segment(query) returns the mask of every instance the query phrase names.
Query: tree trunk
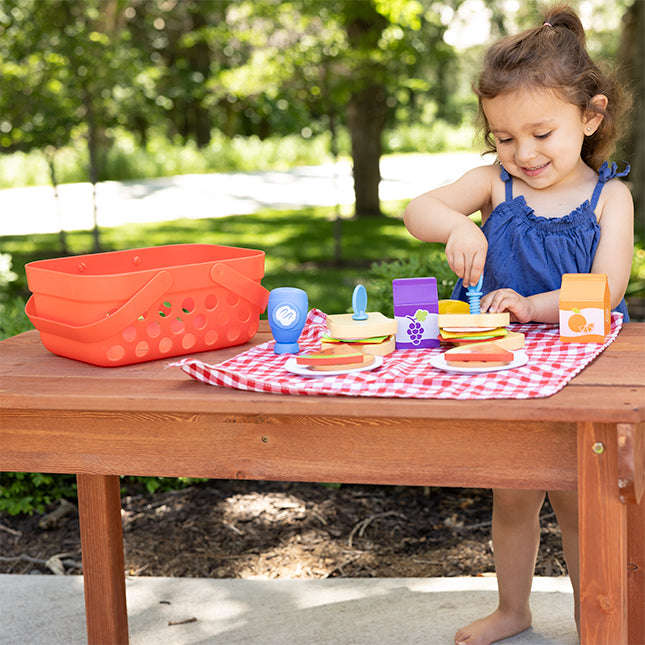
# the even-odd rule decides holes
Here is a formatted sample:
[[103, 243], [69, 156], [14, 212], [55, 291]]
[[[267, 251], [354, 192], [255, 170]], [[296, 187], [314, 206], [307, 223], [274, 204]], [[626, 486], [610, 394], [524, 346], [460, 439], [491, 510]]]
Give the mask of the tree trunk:
[[60, 199], [58, 189], [58, 184], [55, 166], [56, 149], [51, 146], [47, 146], [44, 151], [45, 156], [49, 167], [50, 178], [54, 192], [54, 196], [58, 218], [60, 226], [59, 237], [61, 255], [68, 255], [69, 253], [67, 242], [66, 233], [64, 229], [60, 204]]
[[623, 19], [623, 36], [619, 53], [620, 62], [627, 75], [633, 93], [634, 105], [631, 117], [631, 126], [627, 133], [623, 149], [624, 155], [631, 165], [629, 178], [635, 209], [635, 230], [641, 238], [645, 237], [645, 80], [644, 76], [645, 58], [645, 3], [641, 0], [634, 0]]
[[380, 159], [382, 152], [382, 135], [386, 121], [387, 109], [385, 87], [380, 84], [372, 84], [351, 95], [347, 108], [347, 121], [351, 139], [355, 200], [355, 216], [381, 216], [379, 195], [380, 173]]
[[97, 201], [96, 187], [100, 176], [100, 163], [99, 158], [101, 155], [99, 140], [99, 129], [95, 121], [92, 101], [92, 97], [86, 88], [84, 95], [84, 101], [86, 109], [86, 122], [88, 129], [87, 139], [89, 163], [89, 177], [92, 188], [93, 238], [93, 252], [97, 253], [101, 251], [100, 232], [98, 224]]

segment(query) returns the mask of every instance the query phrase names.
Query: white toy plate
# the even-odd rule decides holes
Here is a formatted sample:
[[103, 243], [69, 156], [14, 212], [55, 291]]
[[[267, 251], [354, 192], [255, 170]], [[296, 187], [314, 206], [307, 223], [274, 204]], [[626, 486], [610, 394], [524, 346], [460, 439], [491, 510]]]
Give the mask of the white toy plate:
[[370, 371], [380, 367], [383, 363], [383, 356], [375, 356], [373, 362], [368, 365], [348, 369], [328, 370], [312, 370], [308, 366], [298, 365], [295, 357], [289, 358], [285, 364], [286, 370], [296, 375], [310, 377], [318, 377], [342, 375], [364, 371]]
[[506, 370], [520, 367], [528, 363], [528, 355], [522, 351], [515, 351], [513, 361], [505, 365], [488, 367], [465, 367], [449, 365], [446, 361], [443, 353], [432, 356], [430, 360], [430, 364], [437, 369], [454, 373], [473, 374], [483, 373]]

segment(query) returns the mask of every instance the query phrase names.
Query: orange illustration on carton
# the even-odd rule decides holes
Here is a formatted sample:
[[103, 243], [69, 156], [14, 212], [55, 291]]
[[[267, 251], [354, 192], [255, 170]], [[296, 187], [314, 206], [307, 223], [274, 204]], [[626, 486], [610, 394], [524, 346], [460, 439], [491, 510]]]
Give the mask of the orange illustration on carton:
[[610, 298], [607, 276], [603, 274], [565, 274], [562, 278], [559, 306], [560, 340], [564, 342], [597, 343], [603, 343], [610, 330], [611, 323]]

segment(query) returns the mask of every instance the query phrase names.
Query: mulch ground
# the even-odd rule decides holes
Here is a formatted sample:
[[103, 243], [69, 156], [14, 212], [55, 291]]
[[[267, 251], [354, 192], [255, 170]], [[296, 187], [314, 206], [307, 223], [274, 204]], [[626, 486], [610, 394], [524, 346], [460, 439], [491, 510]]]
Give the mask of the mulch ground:
[[[424, 577], [479, 576], [495, 572], [490, 540], [491, 493], [487, 490], [344, 485], [336, 489], [319, 484], [230, 481], [211, 481], [177, 491], [152, 494], [135, 489], [127, 490], [122, 499], [126, 573], [132, 576], [235, 578]], [[65, 505], [65, 514], [58, 520], [49, 515], [17, 516], [0, 515], [0, 572], [19, 574], [82, 574], [78, 515], [75, 505]], [[542, 540], [535, 574], [555, 577], [566, 574], [559, 531], [548, 501], [542, 511]]]

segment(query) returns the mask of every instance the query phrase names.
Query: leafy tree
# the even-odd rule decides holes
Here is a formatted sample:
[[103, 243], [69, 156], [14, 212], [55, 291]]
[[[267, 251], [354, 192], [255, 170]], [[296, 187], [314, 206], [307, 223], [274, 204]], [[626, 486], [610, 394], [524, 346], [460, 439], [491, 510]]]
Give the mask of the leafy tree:
[[[137, 70], [138, 58], [131, 44], [129, 31], [122, 29], [122, 0], [86, 0], [81, 3], [70, 0], [21, 0], [17, 2], [2, 0], [0, 4], [0, 23], [2, 27], [0, 50], [3, 55], [1, 69], [5, 81], [14, 81], [15, 92], [2, 94], [0, 99], [4, 121], [0, 141], [3, 148], [11, 150], [39, 148], [52, 151], [49, 156], [52, 180], [55, 184], [54, 162], [55, 150], [70, 142], [74, 134], [82, 132], [86, 139], [89, 162], [88, 175], [93, 187], [101, 180], [106, 152], [110, 142], [109, 129], [119, 123], [122, 107]], [[94, 249], [99, 250], [100, 244], [94, 199]]]
[[630, 160], [631, 164], [630, 180], [635, 209], [635, 222], [636, 230], [642, 239], [645, 235], [645, 80], [643, 71], [645, 67], [645, 40], [643, 36], [645, 32], [645, 3], [641, 0], [634, 0], [623, 17], [623, 36], [619, 53], [619, 59], [630, 81], [630, 85], [634, 95], [634, 106], [629, 133], [624, 148], [625, 158]]

